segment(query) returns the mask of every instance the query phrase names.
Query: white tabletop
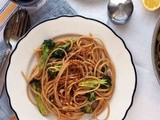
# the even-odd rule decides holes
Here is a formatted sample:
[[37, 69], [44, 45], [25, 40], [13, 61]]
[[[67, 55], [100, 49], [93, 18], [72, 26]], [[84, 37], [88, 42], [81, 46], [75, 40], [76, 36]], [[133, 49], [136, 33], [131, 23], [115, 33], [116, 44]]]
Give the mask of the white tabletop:
[[151, 53], [151, 49], [152, 35], [157, 21], [159, 16], [160, 16], [160, 10], [152, 12], [148, 11], [144, 8], [142, 3], [141, 0], [135, 0], [133, 1], [134, 5], [134, 11], [132, 16], [130, 20], [127, 24], [123, 25], [116, 25], [109, 21], [107, 13], [107, 0], [67, 0], [67, 1], [77, 13], [84, 16], [93, 18], [101, 21], [105, 23], [111, 27], [124, 41], [127, 47], [130, 51], [132, 55], [134, 64], [136, 68], [137, 76], [137, 87], [136, 92], [134, 98], [133, 104], [127, 115], [126, 120], [159, 120], [160, 118], [160, 86], [158, 83], [153, 70], [152, 64]]

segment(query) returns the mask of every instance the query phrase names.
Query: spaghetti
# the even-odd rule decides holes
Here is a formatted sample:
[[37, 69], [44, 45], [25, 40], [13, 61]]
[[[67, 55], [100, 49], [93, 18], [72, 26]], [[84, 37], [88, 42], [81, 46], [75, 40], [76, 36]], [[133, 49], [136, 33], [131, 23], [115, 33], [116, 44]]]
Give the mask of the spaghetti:
[[115, 71], [114, 66], [105, 47], [103, 43], [100, 39], [96, 38], [91, 35], [87, 36], [80, 36], [75, 39], [69, 39], [59, 40], [55, 41], [54, 39], [44, 41], [40, 48], [36, 49], [35, 52], [37, 59], [37, 63], [34, 68], [33, 68], [29, 77], [25, 77], [27, 81], [27, 91], [30, 101], [38, 107], [42, 115], [48, 115], [52, 114], [56, 115], [59, 120], [76, 120], [81, 119], [84, 114], [88, 114], [97, 119], [97, 116], [107, 108], [108, 113], [105, 119], [107, 119], [109, 115], [110, 110], [109, 105], [109, 101], [113, 94], [115, 85]]

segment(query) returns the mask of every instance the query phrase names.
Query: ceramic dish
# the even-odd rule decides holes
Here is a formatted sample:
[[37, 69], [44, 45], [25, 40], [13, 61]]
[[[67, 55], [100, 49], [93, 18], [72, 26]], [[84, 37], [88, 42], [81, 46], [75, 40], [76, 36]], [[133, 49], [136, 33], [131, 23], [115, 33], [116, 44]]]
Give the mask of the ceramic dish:
[[[63, 35], [71, 34], [75, 34], [87, 35], [90, 33], [99, 38], [103, 41], [112, 61], [115, 66], [116, 72], [116, 82], [115, 91], [110, 101], [110, 113], [109, 120], [119, 120], [124, 119], [130, 107], [131, 107], [136, 86], [136, 74], [130, 53], [126, 47], [122, 39], [115, 34], [109, 27], [102, 23], [98, 21], [91, 19], [85, 18], [81, 16], [74, 16], [70, 17], [64, 16], [62, 17], [48, 20], [41, 23], [32, 28], [20, 41], [17, 46], [11, 57], [6, 77], [6, 85], [12, 108], [13, 108], [17, 115], [20, 120], [51, 120], [54, 118], [43, 117], [39, 112], [36, 106], [33, 105], [29, 100], [27, 96], [26, 89], [26, 83], [21, 74], [21, 70], [22, 71], [27, 74], [30, 69], [34, 63], [34, 59], [33, 50], [41, 45], [44, 40], [47, 39]], [[106, 116], [107, 109], [98, 116], [99, 120], [103, 120]]]
[[151, 54], [152, 57], [152, 61], [154, 72], [156, 76], [159, 83], [160, 85], [160, 72], [158, 71], [157, 62], [157, 51], [156, 53], [157, 45], [157, 41], [158, 43], [157, 38], [157, 36], [159, 32], [160, 28], [160, 17], [157, 22], [153, 33], [152, 41], [152, 45], [151, 48], [152, 46], [151, 51], [152, 56]]

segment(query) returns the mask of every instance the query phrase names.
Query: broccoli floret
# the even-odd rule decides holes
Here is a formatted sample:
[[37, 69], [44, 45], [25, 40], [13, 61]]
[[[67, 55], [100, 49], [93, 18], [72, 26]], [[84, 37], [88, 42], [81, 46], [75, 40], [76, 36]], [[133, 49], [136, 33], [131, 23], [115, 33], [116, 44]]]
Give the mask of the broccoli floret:
[[92, 107], [89, 105], [85, 106], [80, 109], [85, 113], [89, 113], [89, 114], [93, 112]]
[[34, 90], [39, 93], [41, 93], [41, 85], [40, 80], [34, 79], [29, 82], [29, 83]]
[[91, 92], [87, 94], [88, 100], [91, 102], [95, 100], [96, 98], [95, 93], [93, 92]]
[[52, 68], [51, 67], [48, 71], [48, 75], [53, 78], [56, 76], [57, 76], [57, 75], [59, 71], [56, 70]]
[[38, 108], [41, 114], [44, 116], [48, 115], [48, 111], [45, 106], [40, 96], [38, 95], [36, 95], [35, 98]]
[[[57, 48], [61, 48], [61, 49], [57, 49], [54, 53], [53, 51], [52, 57], [57, 58], [63, 58], [65, 56], [65, 52], [63, 51], [64, 49], [67, 53], [68, 52], [68, 48], [69, 48], [71, 44], [70, 43], [66, 43], [66, 44], [58, 46], [57, 47]], [[63, 50], [61, 50], [62, 48]]]
[[50, 51], [53, 50], [53, 49], [55, 45], [55, 43], [50, 39], [48, 40], [44, 40], [43, 45], [42, 43], [42, 47], [47, 47]]
[[[41, 99], [42, 98], [38, 95], [35, 95], [35, 100], [37, 104], [39, 110], [42, 115], [47, 115], [48, 113], [48, 111], [45, 106]], [[31, 86], [36, 92], [41, 93], [41, 85], [40, 80], [32, 79], [34, 80], [31, 80], [29, 84], [31, 85]]]
[[57, 47], [64, 49], [66, 51], [67, 51], [71, 44], [69, 43], [67, 43], [65, 44]]
[[106, 76], [103, 77], [102, 80], [106, 81], [105, 84], [101, 84], [100, 87], [105, 89], [106, 88], [110, 88], [112, 86], [112, 82], [111, 77], [106, 75]]
[[42, 52], [42, 56], [40, 62], [40, 68], [41, 70], [44, 66], [48, 56], [50, 52], [54, 49], [55, 43], [50, 39], [48, 40], [44, 40], [43, 44], [41, 46]]
[[63, 58], [65, 56], [65, 52], [63, 50], [57, 49], [56, 51], [52, 53], [52, 57], [57, 58]]
[[57, 76], [58, 73], [62, 66], [63, 65], [56, 65], [54, 66], [49, 68], [48, 71], [48, 75], [53, 78], [56, 76]]
[[97, 87], [100, 83], [100, 87], [105, 88], [110, 88], [112, 84], [111, 83], [111, 78], [108, 76], [103, 77], [105, 78], [99, 79], [89, 79], [85, 81], [80, 82], [79, 85], [79, 86], [88, 88], [92, 88], [90, 89]]

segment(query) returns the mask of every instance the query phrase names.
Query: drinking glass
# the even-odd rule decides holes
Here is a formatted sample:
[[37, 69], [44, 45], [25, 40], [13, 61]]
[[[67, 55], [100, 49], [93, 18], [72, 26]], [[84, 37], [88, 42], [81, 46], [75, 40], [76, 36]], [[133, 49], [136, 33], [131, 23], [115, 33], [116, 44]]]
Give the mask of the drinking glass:
[[13, 2], [17, 4], [21, 7], [23, 8], [30, 9], [34, 8], [38, 9], [43, 6], [46, 2], [46, 0], [10, 0]]

